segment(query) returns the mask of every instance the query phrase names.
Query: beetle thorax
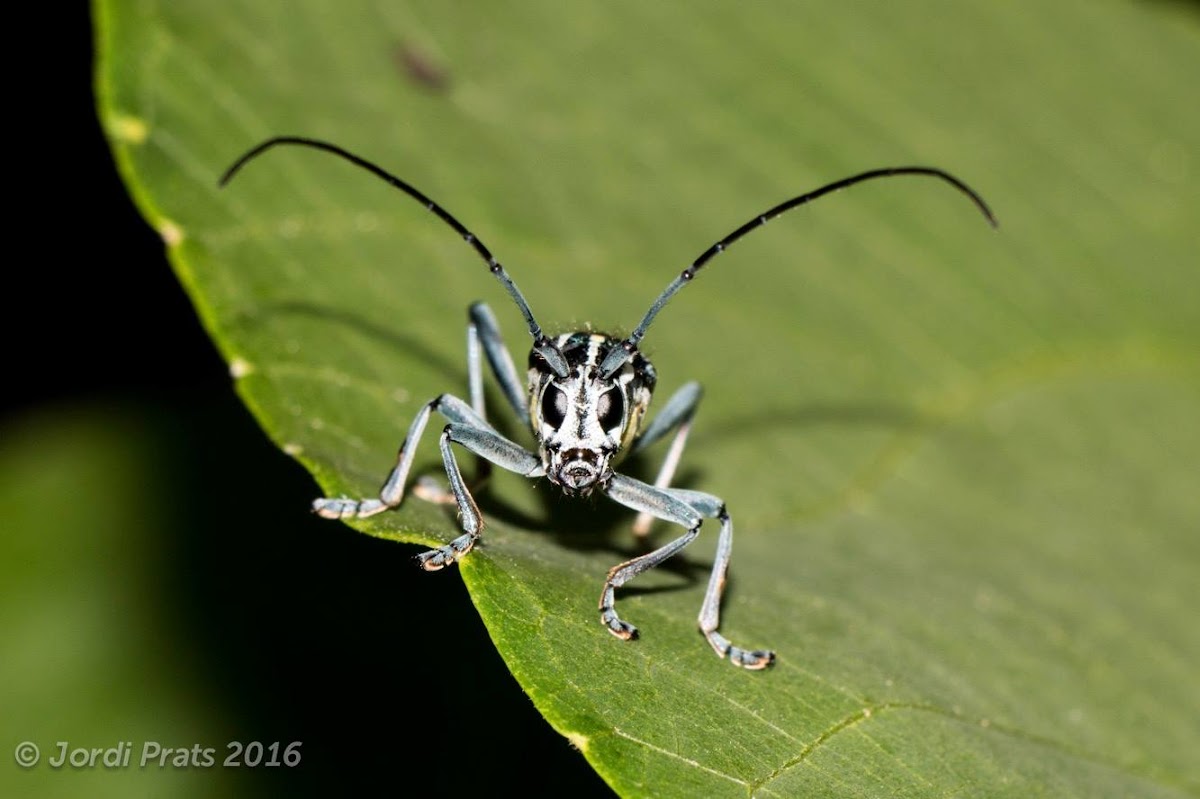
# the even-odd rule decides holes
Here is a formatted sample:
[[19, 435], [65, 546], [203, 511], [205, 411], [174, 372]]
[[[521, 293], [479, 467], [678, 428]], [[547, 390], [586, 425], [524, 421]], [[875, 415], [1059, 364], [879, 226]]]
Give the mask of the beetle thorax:
[[612, 375], [604, 377], [598, 367], [610, 349], [622, 341], [599, 333], [575, 332], [558, 336], [553, 341], [563, 355], [569, 370], [566, 376], [558, 376], [535, 351], [530, 354], [529, 377], [530, 422], [547, 477], [567, 493], [584, 495], [607, 483], [621, 454], [636, 436], [649, 404], [655, 381], [655, 370], [641, 354], [637, 353]]

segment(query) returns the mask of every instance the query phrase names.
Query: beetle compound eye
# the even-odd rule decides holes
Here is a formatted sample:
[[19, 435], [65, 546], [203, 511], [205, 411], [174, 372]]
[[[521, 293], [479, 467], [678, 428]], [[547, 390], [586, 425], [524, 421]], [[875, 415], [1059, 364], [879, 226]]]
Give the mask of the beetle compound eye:
[[606, 430], [611, 430], [620, 426], [624, 416], [624, 397], [619, 388], [613, 388], [601, 395], [597, 404], [597, 415], [602, 428]]
[[542, 418], [551, 428], [558, 429], [565, 420], [568, 402], [567, 394], [551, 383], [542, 394], [541, 411]]

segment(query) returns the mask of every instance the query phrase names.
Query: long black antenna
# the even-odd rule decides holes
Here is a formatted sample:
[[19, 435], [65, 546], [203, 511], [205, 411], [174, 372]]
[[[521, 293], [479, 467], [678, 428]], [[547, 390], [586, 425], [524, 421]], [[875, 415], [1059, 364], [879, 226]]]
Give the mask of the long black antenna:
[[488, 266], [489, 270], [504, 286], [524, 317], [535, 343], [535, 348], [546, 360], [553, 371], [561, 377], [565, 377], [569, 371], [565, 358], [537, 323], [525, 298], [507, 272], [486, 246], [449, 212], [418, 189], [375, 164], [336, 145], [322, 140], [296, 136], [277, 136], [264, 141], [240, 156], [221, 176], [218, 185], [223, 187], [250, 161], [277, 145], [298, 145], [332, 153], [368, 171], [413, 198], [457, 232], [478, 254]]
[[598, 369], [603, 376], [610, 376], [632, 356], [653, 320], [670, 299], [685, 285], [690, 282], [705, 264], [744, 236], [771, 220], [788, 211], [825, 195], [858, 183], [877, 178], [904, 175], [928, 175], [942, 179], [969, 197], [992, 226], [998, 228], [998, 222], [982, 197], [961, 180], [940, 169], [920, 166], [907, 166], [875, 169], [836, 181], [781, 203], [748, 221], [709, 247], [658, 296], [634, 331], [617, 347], [613, 347]]

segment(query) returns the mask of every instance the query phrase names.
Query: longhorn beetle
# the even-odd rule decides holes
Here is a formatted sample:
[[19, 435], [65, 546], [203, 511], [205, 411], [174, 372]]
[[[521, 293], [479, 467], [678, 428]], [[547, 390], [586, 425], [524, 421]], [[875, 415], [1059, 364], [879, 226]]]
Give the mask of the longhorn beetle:
[[[638, 348], [647, 330], [666, 303], [712, 259], [738, 240], [780, 214], [837, 190], [871, 179], [902, 175], [927, 175], [943, 180], [967, 196], [994, 227], [998, 224], [984, 200], [966, 184], [941, 169], [916, 166], [875, 169], [839, 180], [780, 203], [748, 221], [706, 249], [657, 296], [633, 332], [624, 338], [588, 331], [567, 332], [551, 337], [544, 333], [519, 289], [492, 252], [448, 211], [414, 187], [371, 162], [333, 144], [312, 138], [283, 136], [267, 139], [241, 156], [219, 180], [222, 187], [251, 160], [277, 145], [297, 145], [328, 152], [367, 170], [425, 206], [469, 243], [509, 294], [523, 316], [533, 343], [528, 360], [527, 385], [524, 389], [489, 306], [478, 302], [468, 307], [468, 368], [470, 404], [450, 394], [441, 394], [423, 405], [400, 446], [395, 464], [376, 498], [319, 498], [312, 503], [315, 513], [330, 519], [365, 518], [401, 505], [415, 450], [431, 414], [436, 411], [448, 420], [438, 442], [451, 491], [430, 480], [418, 480], [413, 491], [424, 499], [458, 505], [464, 533], [447, 544], [416, 556], [420, 566], [433, 572], [461, 559], [477, 544], [485, 523], [461, 473], [452, 444], [457, 444], [483, 460], [530, 478], [545, 476], [568, 496], [586, 496], [596, 489], [618, 503], [639, 512], [633, 531], [644, 537], [654, 517], [680, 525], [686, 532], [663, 546], [613, 567], [605, 580], [599, 604], [601, 621], [613, 635], [626, 640], [637, 637], [637, 629], [615, 611], [615, 590], [682, 550], [698, 536], [704, 518], [715, 518], [721, 523], [716, 555], [698, 618], [701, 631], [718, 656], [748, 669], [762, 669], [774, 663], [772, 650], [739, 648], [718, 632], [720, 604], [731, 554], [733, 525], [723, 500], [712, 494], [670, 486], [701, 396], [700, 384], [691, 381], [675, 392], [661, 412], [642, 428], [656, 380], [656, 370]], [[485, 418], [481, 349], [511, 409], [529, 422], [537, 446], [534, 453], [503, 436]], [[673, 438], [653, 486], [612, 470], [623, 454], [639, 452], [673, 431]]]

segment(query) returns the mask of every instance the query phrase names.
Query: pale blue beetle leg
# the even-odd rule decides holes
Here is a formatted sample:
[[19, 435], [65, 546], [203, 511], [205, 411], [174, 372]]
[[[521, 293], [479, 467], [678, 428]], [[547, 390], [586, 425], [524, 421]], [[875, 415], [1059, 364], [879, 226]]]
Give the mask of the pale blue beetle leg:
[[[669, 486], [682, 456], [695, 412], [702, 395], [702, 389], [699, 383], [693, 381], [686, 384], [674, 393], [664, 407], [652, 420], [631, 448], [631, 452], [637, 452], [654, 443], [673, 428], [678, 428], [653, 485], [661, 489]], [[643, 537], [649, 533], [654, 517], [652, 513], [640, 512], [631, 528], [636, 536]]]
[[400, 505], [404, 496], [405, 484], [413, 462], [417, 445], [432, 412], [436, 410], [451, 421], [472, 424], [487, 428], [487, 422], [476, 415], [469, 405], [452, 395], [443, 394], [422, 406], [412, 423], [398, 452], [396, 463], [384, 483], [377, 498], [350, 499], [345, 497], [335, 498], [321, 498], [313, 501], [312, 509], [320, 516], [331, 519], [354, 518], [365, 518]]
[[600, 601], [601, 620], [615, 636], [625, 639], [636, 637], [637, 631], [634, 626], [620, 619], [615, 610], [615, 589], [642, 573], [658, 565], [687, 546], [698, 534], [704, 516], [720, 520], [722, 527], [713, 569], [699, 616], [700, 629], [719, 657], [727, 657], [736, 665], [750, 669], [763, 669], [774, 661], [774, 653], [768, 650], [747, 650], [733, 645], [717, 631], [719, 620], [719, 608], [732, 548], [732, 523], [722, 500], [710, 494], [682, 489], [661, 489], [621, 475], [614, 475], [607, 488], [608, 495], [620, 504], [684, 526], [688, 532], [661, 548], [616, 566], [609, 572]]
[[[486, 304], [477, 301], [468, 308], [467, 351], [469, 393], [471, 407], [481, 419], [486, 419], [486, 414], [482, 364], [485, 357], [507, 400], [522, 423], [528, 423], [528, 411], [522, 387], [512, 357], [504, 343], [495, 316]], [[453, 492], [432, 475], [418, 477], [412, 492], [423, 500], [439, 504], [452, 504], [456, 502]], [[473, 483], [476, 489], [488, 478], [490, 463], [480, 458]]]
[[476, 455], [508, 470], [530, 477], [540, 476], [543, 472], [540, 461], [536, 456], [489, 428], [476, 426], [468, 422], [448, 424], [444, 429], [439, 442], [445, 469], [450, 481], [451, 491], [459, 508], [464, 534], [445, 545], [420, 554], [417, 559], [422, 568], [432, 571], [440, 569], [458, 560], [471, 551], [478, 540], [484, 525], [483, 517], [471, 494], [463, 477], [451, 445], [457, 443]]
[[720, 520], [721, 526], [713, 567], [698, 620], [701, 631], [717, 654], [722, 657], [728, 656], [731, 662], [751, 670], [762, 669], [772, 664], [776, 655], [770, 650], [747, 650], [734, 646], [718, 632], [720, 605], [726, 582], [726, 577], [731, 556], [733, 529], [732, 521], [722, 499], [706, 493], [682, 489], [668, 489], [672, 495], [686, 502], [703, 515]]
[[[529, 416], [525, 393], [525, 387], [517, 371], [510, 353], [503, 341], [498, 324], [491, 310], [485, 303], [479, 302], [471, 304], [468, 313], [470, 322], [469, 329], [474, 332], [490, 367], [515, 414], [523, 424], [528, 424]], [[480, 415], [484, 417], [483, 404], [482, 371], [478, 363], [479, 359], [477, 353], [472, 357], [475, 362], [473, 368], [479, 386], [472, 385], [472, 402]]]

